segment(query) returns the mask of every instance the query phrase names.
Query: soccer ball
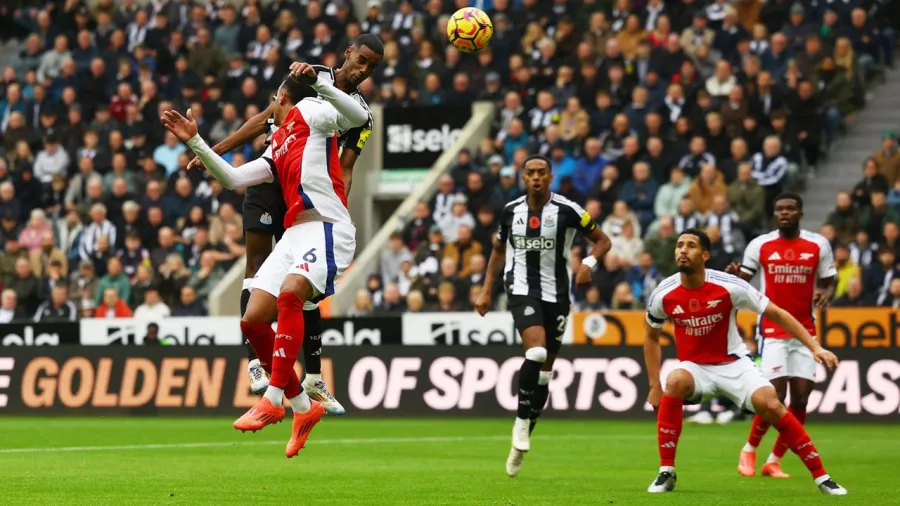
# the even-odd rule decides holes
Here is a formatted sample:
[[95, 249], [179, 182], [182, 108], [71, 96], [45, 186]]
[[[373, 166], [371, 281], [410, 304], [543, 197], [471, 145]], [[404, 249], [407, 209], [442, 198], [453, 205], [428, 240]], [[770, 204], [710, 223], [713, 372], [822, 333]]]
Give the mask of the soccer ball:
[[455, 12], [450, 19], [447, 26], [447, 32], [450, 42], [461, 52], [470, 53], [478, 51], [487, 46], [493, 34], [493, 24], [488, 15], [482, 10], [472, 7], [465, 7]]

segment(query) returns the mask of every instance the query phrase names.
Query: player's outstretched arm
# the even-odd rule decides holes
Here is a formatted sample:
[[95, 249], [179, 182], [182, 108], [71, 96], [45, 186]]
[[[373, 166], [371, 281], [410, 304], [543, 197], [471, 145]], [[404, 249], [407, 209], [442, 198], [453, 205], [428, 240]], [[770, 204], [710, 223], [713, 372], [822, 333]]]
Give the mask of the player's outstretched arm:
[[[268, 118], [273, 114], [274, 108], [274, 103], [270, 103], [267, 109], [255, 115], [242, 125], [239, 129], [211, 148], [216, 153], [221, 155], [229, 152], [265, 133], [265, 128]], [[195, 157], [187, 166], [188, 170], [198, 168], [202, 165], [199, 157]]]
[[833, 369], [837, 365], [838, 361], [837, 357], [831, 352], [823, 348], [809, 333], [798, 320], [784, 310], [770, 301], [764, 310], [763, 315], [772, 320], [792, 336], [798, 339], [805, 346], [811, 350], [817, 362], [825, 364], [829, 369]]
[[505, 263], [506, 248], [507, 246], [505, 241], [498, 238], [495, 242], [488, 264], [482, 291], [476, 302], [476, 311], [483, 316], [491, 309], [492, 301], [492, 288], [496, 285], [496, 280], [503, 268]]
[[336, 123], [340, 130], [346, 130], [364, 125], [369, 119], [368, 113], [362, 104], [321, 77], [310, 64], [295, 62], [291, 64], [291, 74], [301, 82], [309, 84], [320, 96], [331, 104], [339, 113], [336, 119]]
[[645, 339], [643, 344], [645, 365], [648, 376], [650, 391], [647, 401], [652, 405], [654, 409], [658, 408], [660, 400], [663, 394], [663, 390], [660, 379], [661, 357], [661, 346], [660, 341], [661, 329], [654, 327], [647, 323]]
[[228, 189], [251, 186], [262, 183], [272, 181], [272, 161], [263, 157], [243, 165], [238, 169], [232, 166], [211, 149], [198, 133], [198, 127], [192, 115], [192, 111], [188, 109], [186, 117], [174, 110], [164, 111], [161, 121], [168, 130], [188, 145], [215, 178], [221, 182]]

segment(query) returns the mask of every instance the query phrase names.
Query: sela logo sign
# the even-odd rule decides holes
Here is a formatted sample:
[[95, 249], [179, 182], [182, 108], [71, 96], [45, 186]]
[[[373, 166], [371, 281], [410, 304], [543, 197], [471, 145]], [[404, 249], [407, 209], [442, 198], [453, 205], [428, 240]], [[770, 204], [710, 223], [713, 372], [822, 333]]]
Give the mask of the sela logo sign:
[[519, 235], [512, 236], [514, 249], [527, 250], [552, 250], [556, 248], [556, 242], [555, 238], [549, 237], [527, 237]]
[[33, 325], [25, 325], [21, 332], [10, 332], [11, 329], [5, 329], [7, 334], [0, 339], [0, 345], [5, 346], [58, 346], [60, 343], [60, 337], [57, 333], [37, 331]]
[[389, 107], [383, 110], [384, 125], [383, 138], [384, 167], [388, 169], [422, 169], [431, 167], [439, 157], [453, 145], [471, 116], [471, 107], [443, 106], [436, 106], [397, 108]]
[[449, 125], [445, 124], [439, 129], [417, 129], [407, 123], [403, 125], [388, 125], [387, 130], [387, 153], [418, 153], [427, 152], [439, 154], [450, 148], [460, 134], [462, 129], [454, 129]]
[[[240, 330], [239, 318], [233, 317], [211, 318], [188, 317], [180, 318], [175, 317], [154, 321], [129, 318], [125, 319], [85, 319], [80, 322], [81, 345], [141, 345], [149, 334], [156, 332], [160, 342], [169, 345], [241, 345], [243, 340]], [[158, 329], [154, 329], [154, 324]]]
[[474, 313], [464, 312], [453, 312], [449, 313], [407, 313], [403, 315], [402, 324], [403, 345], [513, 345], [521, 342], [515, 330], [511, 314], [505, 313], [493, 312], [481, 317]]

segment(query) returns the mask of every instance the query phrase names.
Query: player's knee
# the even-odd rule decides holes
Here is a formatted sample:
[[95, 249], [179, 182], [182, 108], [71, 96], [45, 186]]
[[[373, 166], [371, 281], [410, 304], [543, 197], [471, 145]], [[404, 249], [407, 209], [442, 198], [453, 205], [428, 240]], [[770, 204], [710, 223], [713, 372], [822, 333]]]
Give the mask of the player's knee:
[[525, 355], [526, 359], [536, 362], [542, 363], [546, 361], [547, 357], [547, 352], [546, 348], [537, 346], [539, 347], [533, 347], [526, 350]]
[[310, 283], [305, 277], [298, 275], [288, 275], [284, 280], [281, 286], [280, 294], [291, 293], [301, 300], [301, 311], [304, 302], [310, 299], [312, 295], [312, 289]]
[[786, 411], [783, 404], [778, 398], [773, 389], [758, 389], [751, 399], [757, 414], [766, 419], [777, 419]]
[[676, 369], [669, 374], [666, 380], [665, 394], [669, 396], [685, 399], [690, 396], [694, 388], [694, 383], [693, 376], [687, 371], [683, 369]]
[[809, 394], [802, 394], [796, 395], [792, 393], [792, 397], [791, 399], [790, 406], [793, 410], [798, 411], [804, 411], [807, 409]]

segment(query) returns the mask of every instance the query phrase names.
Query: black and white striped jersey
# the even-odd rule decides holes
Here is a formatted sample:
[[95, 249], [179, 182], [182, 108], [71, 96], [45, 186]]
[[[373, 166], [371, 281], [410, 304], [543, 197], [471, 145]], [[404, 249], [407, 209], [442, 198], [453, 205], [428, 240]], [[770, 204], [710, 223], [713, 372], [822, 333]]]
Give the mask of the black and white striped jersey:
[[[358, 90], [349, 95], [355, 99], [362, 105], [367, 112], [369, 118], [365, 125], [344, 131], [338, 132], [339, 138], [339, 146], [343, 149], [351, 149], [359, 154], [362, 150], [368, 139], [373, 129], [374, 123], [373, 115], [367, 103]], [[321, 77], [323, 77], [332, 84], [335, 82], [335, 69], [329, 67], [318, 65], [313, 66]], [[266, 145], [270, 143], [272, 135], [278, 127], [275, 124], [274, 116], [270, 116], [267, 121], [266, 126], [267, 130]]]
[[508, 295], [522, 295], [553, 303], [570, 303], [571, 269], [569, 260], [571, 247], [577, 232], [590, 233], [596, 226], [589, 214], [578, 204], [558, 194], [551, 193], [551, 198], [543, 208], [536, 211], [529, 208], [525, 195], [506, 204], [500, 216], [499, 240], [507, 244], [504, 277], [504, 284]]

